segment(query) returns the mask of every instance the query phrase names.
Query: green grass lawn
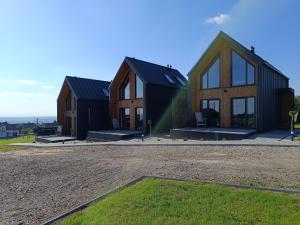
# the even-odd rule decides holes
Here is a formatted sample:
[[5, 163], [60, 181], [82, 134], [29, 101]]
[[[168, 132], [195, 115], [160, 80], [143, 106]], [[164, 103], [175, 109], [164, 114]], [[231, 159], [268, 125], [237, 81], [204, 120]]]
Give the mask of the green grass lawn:
[[295, 128], [298, 129], [300, 129], [300, 124], [295, 124]]
[[34, 135], [30, 135], [28, 136], [24, 136], [15, 138], [7, 139], [0, 139], [0, 152], [3, 151], [7, 151], [14, 150], [17, 148], [15, 147], [9, 146], [6, 144], [19, 143], [31, 143], [35, 141], [35, 137]]
[[253, 190], [243, 190], [220, 185], [206, 184], [202, 184], [194, 182], [186, 182], [156, 179], [147, 179], [121, 190], [113, 193], [82, 211], [72, 215], [58, 224], [64, 225], [149, 225], [216, 225], [284, 225], [296, 225], [300, 224], [300, 196]]

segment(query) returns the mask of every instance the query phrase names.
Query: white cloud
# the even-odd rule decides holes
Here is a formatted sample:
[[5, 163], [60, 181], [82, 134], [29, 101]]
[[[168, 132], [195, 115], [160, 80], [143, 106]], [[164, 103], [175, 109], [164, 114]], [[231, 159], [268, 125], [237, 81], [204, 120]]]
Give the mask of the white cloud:
[[36, 85], [40, 83], [39, 81], [33, 80], [17, 80], [17, 83], [25, 85]]
[[43, 93], [39, 92], [41, 93], [36, 92], [38, 93], [28, 92], [19, 92], [3, 91], [5, 92], [0, 92], [0, 97], [51, 97], [53, 96], [47, 93]]
[[220, 25], [226, 23], [230, 21], [230, 16], [227, 14], [223, 14], [221, 13], [214, 17], [208, 18], [205, 20], [205, 23], [210, 24], [215, 24]]
[[42, 88], [46, 90], [51, 90], [55, 89], [55, 86], [51, 85], [43, 85]]

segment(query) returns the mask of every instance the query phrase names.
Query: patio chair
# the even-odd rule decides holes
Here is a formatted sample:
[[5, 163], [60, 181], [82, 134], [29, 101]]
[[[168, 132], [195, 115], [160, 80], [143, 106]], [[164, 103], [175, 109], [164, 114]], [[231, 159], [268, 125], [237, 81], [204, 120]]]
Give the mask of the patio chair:
[[207, 125], [206, 119], [204, 118], [203, 117], [202, 112], [195, 112], [196, 126], [197, 127], [206, 127]]
[[113, 129], [116, 129], [114, 130], [119, 129], [120, 129], [120, 125], [118, 119], [114, 118], [112, 120]]

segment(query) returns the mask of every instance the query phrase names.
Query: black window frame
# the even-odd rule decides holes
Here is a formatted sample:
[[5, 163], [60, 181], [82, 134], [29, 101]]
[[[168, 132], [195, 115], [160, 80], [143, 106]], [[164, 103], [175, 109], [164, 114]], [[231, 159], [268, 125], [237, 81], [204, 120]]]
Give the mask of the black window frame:
[[[222, 65], [220, 54], [218, 54], [211, 62], [206, 68], [204, 73], [202, 73], [202, 75], [200, 79], [200, 89], [203, 90], [213, 89], [217, 89], [221, 88], [221, 70], [222, 68], [221, 63]], [[210, 69], [215, 63], [219, 58], [219, 83], [218, 87], [209, 87], [209, 74], [208, 72]], [[206, 88], [203, 87], [203, 78], [206, 74], [207, 75], [206, 84]]]
[[[119, 108], [119, 120], [120, 128], [125, 130], [129, 130], [130, 129], [130, 116], [131, 118], [130, 112], [130, 108], [128, 107], [121, 107], [123, 108]], [[128, 115], [128, 118], [125, 118], [126, 112], [127, 109], [129, 113]], [[129, 121], [126, 122], [125, 119], [129, 119]], [[124, 126], [124, 124], [128, 124], [128, 126]]]
[[[138, 74], [134, 75], [136, 76], [135, 79], [135, 98], [138, 99], [143, 99], [144, 97], [144, 83], [140, 77], [139, 78]], [[138, 97], [137, 94], [137, 77], [142, 83], [142, 90], [143, 88], [142, 93], [142, 97]]]
[[[135, 129], [138, 130], [144, 130], [144, 107], [136, 107], [135, 110]], [[138, 109], [142, 109], [143, 114], [142, 125], [143, 126], [138, 126], [138, 117], [137, 119], [138, 115], [137, 113]]]
[[[254, 65], [248, 60], [236, 51], [237, 50], [231, 49], [231, 87], [249, 86], [253, 86], [256, 85], [256, 69], [255, 65]], [[236, 53], [240, 58], [244, 60], [246, 65], [245, 68], [245, 72], [246, 76], [245, 79], [246, 83], [244, 84], [240, 84], [234, 85], [233, 82], [233, 53]], [[248, 67], [249, 63], [254, 69], [254, 82], [252, 83], [248, 83]]]
[[65, 107], [65, 111], [71, 111], [72, 109], [72, 94], [70, 90], [66, 98], [65, 103], [66, 103]]
[[201, 99], [200, 102], [201, 106], [200, 104], [200, 110], [202, 113], [203, 118], [207, 117], [204, 115], [203, 114], [203, 101], [207, 101], [207, 107], [209, 110], [209, 101], [218, 101], [219, 105], [218, 103], [219, 107], [219, 118], [218, 125], [215, 127], [220, 127], [221, 125], [221, 99], [219, 98], [213, 98], [209, 99]]
[[[130, 81], [129, 74], [127, 74], [125, 78], [122, 83], [122, 84], [119, 89], [119, 100], [130, 100], [131, 98], [131, 92]], [[125, 90], [127, 85], [129, 85], [129, 98], [125, 98]]]
[[[231, 126], [232, 128], [251, 129], [256, 129], [257, 125], [257, 119], [256, 102], [256, 97], [254, 96], [248, 96], [244, 97], [232, 97], [231, 100]], [[245, 101], [245, 111], [248, 116], [249, 116], [248, 111], [248, 106], [247, 102], [249, 98], [253, 98], [254, 100], [254, 116], [255, 120], [254, 123], [254, 127], [247, 126], [243, 127], [240, 127], [234, 126], [233, 114], [234, 108], [233, 110], [234, 105], [234, 103], [233, 105], [234, 100], [239, 99], [244, 99]], [[247, 123], [249, 123], [248, 121]]]

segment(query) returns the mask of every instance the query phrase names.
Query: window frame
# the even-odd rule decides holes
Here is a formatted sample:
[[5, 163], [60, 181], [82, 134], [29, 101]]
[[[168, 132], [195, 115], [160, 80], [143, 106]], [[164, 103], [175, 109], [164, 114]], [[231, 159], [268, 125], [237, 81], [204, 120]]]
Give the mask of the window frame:
[[[119, 88], [119, 100], [130, 100], [131, 98], [131, 93], [130, 80], [129, 73], [128, 73], [122, 83]], [[129, 98], [125, 98], [125, 88], [128, 84], [129, 86]]]
[[[144, 130], [144, 107], [135, 107], [135, 129], [138, 130]], [[137, 116], [139, 115], [137, 113], [138, 109], [142, 109], [143, 116], [142, 123], [142, 129], [137, 129], [139, 128], [137, 122], [138, 124]]]
[[167, 73], [163, 74], [163, 75], [169, 84], [174, 85], [177, 83], [174, 81], [174, 79], [168, 74]]
[[[247, 96], [243, 97], [232, 97], [231, 100], [231, 128], [235, 128], [248, 129], [256, 129], [257, 125], [257, 119], [256, 102], [256, 97], [254, 96]], [[249, 98], [253, 98], [254, 100], [254, 112], [255, 122], [254, 127], [251, 127], [247, 125], [246, 127], [238, 127], [234, 126], [233, 121], [234, 123], [233, 119], [234, 115], [233, 114], [234, 108], [233, 110], [234, 105], [234, 103], [233, 105], [234, 100], [240, 99], [244, 99], [245, 101], [245, 112], [248, 116], [249, 115], [248, 112], [248, 100]]]
[[67, 95], [67, 96], [65, 100], [65, 105], [66, 103], [65, 107], [65, 111], [72, 111], [72, 102], [73, 98], [72, 100], [72, 94], [70, 90], [68, 94]]
[[[138, 99], [143, 99], [144, 97], [144, 83], [140, 77], [139, 78], [138, 74], [135, 74], [135, 98]], [[137, 94], [137, 77], [142, 83], [142, 97], [138, 97]]]
[[[131, 124], [130, 117], [131, 119], [130, 107], [123, 107], [119, 108], [119, 120], [120, 128], [126, 130], [130, 129]], [[125, 122], [125, 114], [127, 117], [126, 113], [126, 111], [127, 109], [129, 113], [128, 116], [129, 117], [128, 120], [129, 118], [128, 125], [130, 126], [126, 127], [124, 126]]]
[[[256, 85], [256, 68], [254, 64], [252, 63], [247, 59], [243, 56], [237, 51], [235, 49], [231, 49], [231, 87], [239, 87], [248, 86], [252, 86]], [[235, 85], [233, 83], [234, 79], [233, 78], [233, 53], [237, 54], [241, 59], [245, 61], [245, 76], [246, 74], [245, 81], [246, 81], [245, 84], [241, 84]], [[248, 67], [249, 63], [254, 69], [254, 76], [253, 83], [248, 83]]]
[[200, 111], [202, 112], [202, 116], [204, 117], [203, 112], [203, 101], [207, 101], [207, 106], [209, 109], [209, 101], [218, 101], [219, 105], [218, 103], [219, 107], [218, 105], [219, 109], [219, 119], [218, 124], [220, 124], [216, 127], [220, 127], [221, 125], [221, 110], [222, 112], [221, 105], [221, 99], [219, 98], [210, 98], [212, 99], [206, 98], [202, 98], [204, 99], [200, 99]]
[[[221, 64], [222, 64], [221, 60], [220, 53], [218, 53], [217, 56], [215, 56], [208, 66], [206, 68], [204, 73], [202, 73], [200, 80], [200, 88], [201, 90], [216, 89], [221, 88], [221, 72], [222, 74], [221, 70], [222, 68]], [[209, 87], [209, 74], [208, 72], [210, 69], [215, 63], [219, 58], [219, 86], [217, 87]], [[203, 88], [203, 78], [206, 74], [207, 75], [206, 82], [206, 88]]]

